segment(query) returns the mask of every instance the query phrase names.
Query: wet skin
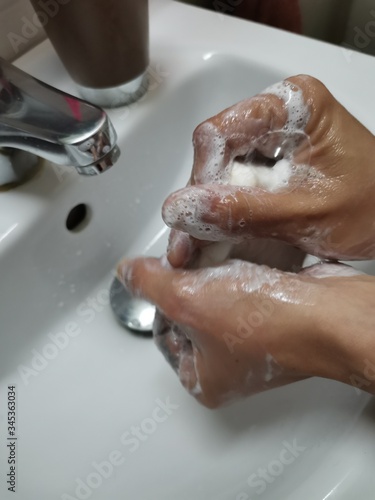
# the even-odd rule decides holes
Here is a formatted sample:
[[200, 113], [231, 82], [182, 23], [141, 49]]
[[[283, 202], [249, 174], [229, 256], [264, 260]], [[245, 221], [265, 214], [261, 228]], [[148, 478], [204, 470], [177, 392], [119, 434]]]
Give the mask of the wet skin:
[[[205, 406], [216, 407], [236, 399], [312, 376], [326, 377], [357, 386], [375, 394], [375, 337], [374, 332], [375, 278], [361, 274], [342, 264], [324, 263], [301, 271], [300, 266], [305, 252], [327, 259], [362, 259], [375, 258], [375, 175], [375, 140], [373, 135], [342, 107], [319, 81], [305, 75], [287, 79], [303, 96], [304, 104], [308, 109], [308, 121], [302, 126], [306, 140], [295, 143], [293, 154], [296, 176], [285, 191], [269, 192], [261, 188], [230, 186], [226, 181], [227, 167], [234, 158], [246, 155], [256, 147], [265, 156], [271, 157], [277, 146], [285, 147], [285, 134], [280, 134], [289, 115], [285, 100], [267, 93], [242, 102], [201, 124], [194, 133], [195, 160], [188, 187], [171, 195], [164, 204], [163, 213], [172, 230], [166, 259], [138, 259], [119, 263], [119, 277], [134, 294], [142, 296], [157, 305], [159, 311], [154, 330], [156, 343], [175, 370], [184, 386]], [[201, 256], [213, 242], [229, 242], [231, 246], [227, 261], [197, 270]], [[217, 148], [217, 159], [212, 144], [218, 133], [221, 138], [221, 148]], [[194, 200], [185, 217], [180, 208], [187, 200]], [[212, 230], [203, 234], [198, 228], [208, 224]], [[212, 177], [212, 164], [219, 166]]]

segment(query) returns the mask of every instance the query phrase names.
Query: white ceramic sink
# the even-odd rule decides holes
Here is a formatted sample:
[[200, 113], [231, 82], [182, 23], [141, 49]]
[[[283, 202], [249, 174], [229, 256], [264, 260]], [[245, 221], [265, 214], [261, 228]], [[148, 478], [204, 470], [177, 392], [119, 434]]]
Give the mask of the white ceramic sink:
[[[109, 307], [108, 290], [116, 263], [122, 255], [161, 254], [165, 248], [167, 234], [159, 210], [166, 195], [186, 183], [192, 163], [191, 133], [196, 125], [207, 117], [289, 75], [304, 72], [320, 77], [360, 120], [375, 131], [375, 62], [372, 58], [256, 25], [167, 1], [154, 3], [152, 13], [152, 88], [145, 99], [130, 108], [109, 112], [118, 133], [122, 155], [117, 165], [104, 175], [87, 179], [47, 164], [36, 178], [15, 190], [0, 193], [0, 385], [0, 498], [27, 500], [77, 499], [144, 500], [223, 500], [286, 499], [290, 500], [373, 499], [375, 483], [375, 404], [372, 398], [349, 387], [325, 380], [313, 379], [266, 393], [214, 412], [199, 406], [184, 390], [151, 341], [131, 335], [118, 325]], [[48, 42], [44, 42], [17, 62], [22, 68], [64, 90], [75, 92]], [[7, 491], [6, 403], [8, 385], [17, 385], [17, 492]], [[68, 232], [64, 223], [70, 210], [82, 202], [90, 209], [87, 224], [79, 233]], [[373, 263], [362, 263], [362, 268], [369, 272], [375, 270]]]

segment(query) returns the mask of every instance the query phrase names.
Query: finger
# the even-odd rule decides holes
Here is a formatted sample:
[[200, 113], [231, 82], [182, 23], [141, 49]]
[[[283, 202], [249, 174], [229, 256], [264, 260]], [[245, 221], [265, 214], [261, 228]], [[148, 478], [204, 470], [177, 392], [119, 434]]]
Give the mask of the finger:
[[274, 158], [274, 151], [281, 148], [283, 143], [283, 137], [269, 136], [270, 131], [283, 129], [288, 116], [283, 101], [277, 95], [263, 94], [241, 102], [223, 111], [217, 115], [199, 125], [195, 130], [193, 135], [194, 155], [194, 161], [191, 182], [193, 184], [199, 184], [224, 181], [227, 174], [225, 167], [236, 157], [248, 156], [251, 152], [257, 149], [270, 158]]
[[[191, 269], [193, 265], [195, 269], [199, 251], [203, 248], [209, 246], [212, 242], [197, 239], [186, 233], [179, 231], [172, 230], [167, 251], [167, 257], [168, 261], [172, 267], [177, 268]], [[220, 262], [222, 262], [223, 258]]]
[[256, 96], [238, 103], [204, 122], [197, 127], [193, 134], [194, 156], [194, 163], [191, 184], [199, 184], [224, 181], [227, 174], [225, 167], [237, 157], [250, 157], [255, 153], [261, 154], [267, 159], [273, 159], [280, 156], [291, 157], [296, 149], [306, 142], [306, 133], [305, 129], [311, 117], [310, 100], [305, 98], [306, 88], [310, 88], [312, 78], [297, 76], [271, 86]]
[[[119, 279], [132, 295], [143, 298], [156, 305], [170, 321], [184, 326], [185, 329], [197, 330], [201, 328], [203, 319], [211, 315], [216, 318], [216, 312], [206, 308], [207, 297], [216, 295], [218, 284], [214, 277], [211, 269], [184, 270], [173, 268], [162, 259], [150, 258], [138, 258], [133, 260], [124, 259], [118, 266], [117, 273]], [[230, 263], [227, 272], [230, 276]], [[193, 340], [199, 343], [199, 338]]]
[[172, 323], [162, 314], [158, 311], [155, 318], [154, 327], [154, 339], [157, 346], [167, 361], [172, 367], [177, 374], [181, 382], [188, 391], [194, 395], [196, 395], [200, 386], [196, 369], [196, 365], [195, 358], [196, 350], [193, 345], [184, 332], [183, 328], [176, 324]]
[[172, 229], [170, 233], [169, 238], [167, 252], [167, 256], [168, 260], [172, 267], [177, 268], [181, 268], [186, 267], [193, 258], [195, 251], [195, 244], [193, 239], [186, 233]]
[[[200, 386], [196, 368], [195, 357], [197, 350], [191, 339], [186, 333], [190, 321], [193, 316], [189, 313], [190, 309], [188, 303], [184, 306], [180, 305], [178, 290], [183, 289], [184, 284], [183, 280], [184, 272], [172, 268], [163, 264], [160, 259], [140, 258], [133, 260], [123, 260], [118, 267], [118, 277], [122, 282], [134, 295], [143, 297], [156, 305], [157, 310], [153, 327], [154, 339], [157, 346], [179, 377], [182, 384], [194, 396], [198, 395]], [[172, 283], [176, 280], [177, 286]], [[184, 327], [179, 326], [180, 322]]]
[[[194, 274], [196, 272], [172, 268], [168, 262], [164, 259], [146, 258], [138, 258], [133, 260], [124, 260], [120, 262], [117, 272], [119, 279], [130, 292], [135, 296], [141, 297], [156, 305], [167, 317], [171, 321], [194, 329], [198, 327], [200, 318], [204, 315], [199, 298], [199, 295], [205, 282], [204, 277]], [[190, 292], [194, 289], [194, 293]], [[194, 311], [198, 311], [197, 315]]]
[[187, 338], [185, 335], [181, 335], [179, 331], [172, 327], [175, 325], [169, 320], [166, 317], [161, 311], [157, 309], [155, 315], [153, 327], [153, 334], [154, 340], [158, 348], [162, 353], [167, 361], [176, 373], [178, 372], [179, 366], [179, 360], [180, 352], [185, 349], [189, 349], [189, 343]]
[[[162, 311], [172, 309], [169, 304], [172, 300], [173, 292], [173, 280], [178, 271], [174, 271], [172, 267], [165, 260], [153, 258], [137, 258], [132, 260], [125, 259], [120, 262], [117, 268], [117, 274], [119, 279], [128, 290], [135, 296], [141, 297], [158, 306]], [[168, 318], [173, 319], [169, 314]]]
[[324, 262], [312, 265], [303, 269], [298, 274], [302, 276], [307, 276], [320, 279], [329, 278], [351, 277], [358, 276], [362, 276], [364, 273], [346, 264], [341, 263], [329, 262]]
[[236, 242], [240, 241], [247, 237], [271, 237], [292, 243], [299, 239], [304, 233], [304, 224], [299, 225], [297, 221], [302, 220], [306, 222], [314, 216], [314, 212], [317, 208], [303, 190], [297, 190], [287, 194], [267, 192], [258, 188], [244, 188], [233, 186], [225, 186], [201, 185], [182, 189], [172, 194], [163, 205], [162, 215], [165, 223], [170, 227], [187, 233], [194, 238], [212, 241], [222, 241], [226, 240]]

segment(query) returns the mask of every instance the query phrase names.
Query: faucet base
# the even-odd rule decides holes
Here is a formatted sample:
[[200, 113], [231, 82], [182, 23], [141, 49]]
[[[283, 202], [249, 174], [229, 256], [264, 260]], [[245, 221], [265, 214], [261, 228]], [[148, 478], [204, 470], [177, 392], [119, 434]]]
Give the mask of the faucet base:
[[130, 104], [141, 98], [146, 92], [148, 88], [148, 72], [146, 71], [138, 77], [120, 86], [104, 88], [93, 88], [77, 85], [80, 95], [86, 100], [98, 106], [112, 108]]
[[10, 188], [28, 180], [34, 173], [39, 166], [40, 160], [36, 155], [20, 150], [8, 148], [0, 148], [0, 187], [6, 186]]

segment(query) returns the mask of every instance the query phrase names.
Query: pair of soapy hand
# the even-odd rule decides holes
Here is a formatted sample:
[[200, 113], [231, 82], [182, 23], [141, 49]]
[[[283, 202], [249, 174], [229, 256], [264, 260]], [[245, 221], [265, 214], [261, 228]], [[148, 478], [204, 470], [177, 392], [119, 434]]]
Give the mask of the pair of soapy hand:
[[[313, 376], [332, 378], [375, 393], [375, 374], [367, 367], [375, 365], [375, 278], [360, 273], [336, 260], [375, 259], [375, 137], [339, 104], [322, 83], [309, 76], [297, 76], [270, 88], [261, 94], [229, 108], [198, 126], [193, 137], [195, 155], [191, 178], [187, 187], [172, 194], [163, 205], [163, 219], [172, 229], [166, 259], [139, 258], [119, 264], [119, 277], [133, 294], [142, 296], [157, 305], [158, 311], [154, 327], [155, 340], [187, 390], [207, 407], [216, 407], [235, 399]], [[306, 252], [326, 260], [322, 264], [300, 270]], [[255, 165], [264, 162], [266, 158], [273, 160], [274, 168]]]

